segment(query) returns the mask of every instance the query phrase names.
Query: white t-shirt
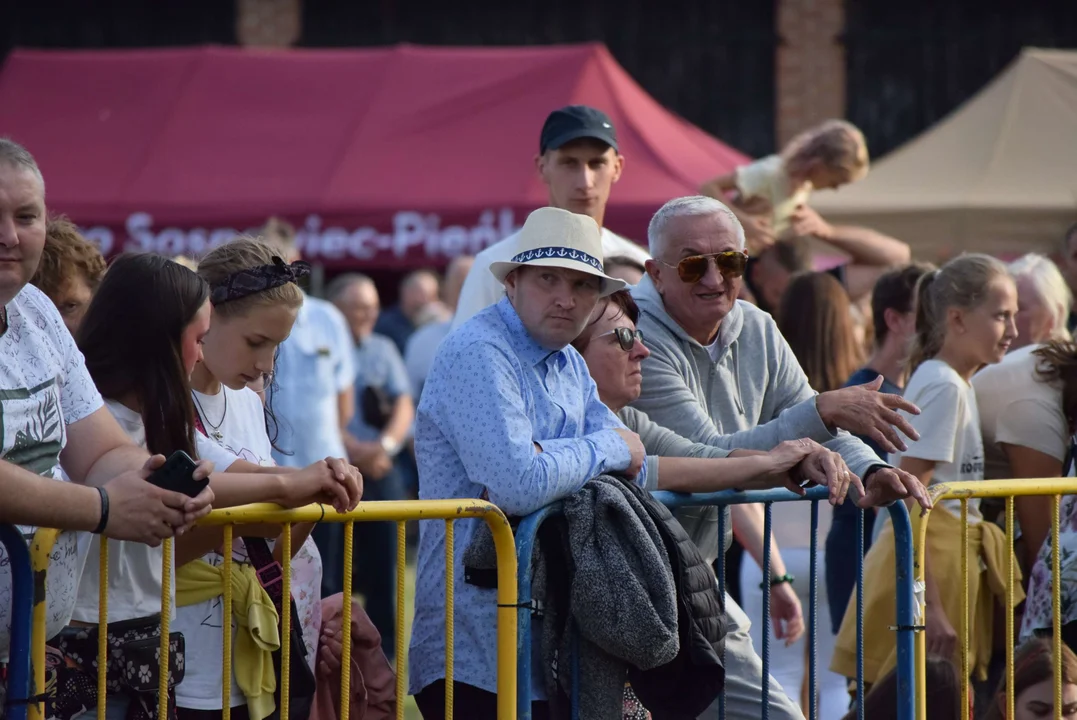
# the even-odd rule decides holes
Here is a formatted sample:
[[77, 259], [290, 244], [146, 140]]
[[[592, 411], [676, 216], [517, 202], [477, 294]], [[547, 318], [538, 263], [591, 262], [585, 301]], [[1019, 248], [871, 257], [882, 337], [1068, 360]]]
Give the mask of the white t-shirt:
[[[108, 619], [110, 623], [157, 615], [161, 610], [163, 548], [134, 542], [109, 540], [108, 575]], [[85, 565], [78, 588], [78, 602], [71, 619], [79, 622], [94, 623], [98, 622], [100, 578], [99, 556], [100, 538], [92, 535]], [[108, 400], [105, 405], [132, 440], [141, 447], [146, 447], [145, 429], [141, 415], [116, 401]], [[225, 471], [237, 458], [222, 447], [195, 432], [197, 458], [213, 461], [216, 471]], [[173, 583], [172, 616], [175, 617], [174, 588]], [[171, 577], [175, 577], [174, 563], [171, 570]]]
[[704, 346], [712, 362], [718, 363], [721, 352], [721, 341], [720, 337], [716, 337], [714, 341], [708, 345]]
[[[46, 478], [42, 482], [62, 482], [59, 456], [67, 441], [66, 426], [76, 423], [101, 408], [102, 401], [85, 367], [84, 360], [51, 301], [35, 287], [27, 285], [7, 304], [8, 328], [0, 338], [0, 458]], [[80, 538], [85, 533], [65, 532], [60, 534], [51, 554], [46, 587], [46, 637], [51, 638], [69, 622], [75, 606], [79, 578], [86, 555], [79, 552]], [[5, 547], [0, 543], [0, 659], [6, 660], [10, 637], [12, 584], [9, 561]], [[37, 528], [20, 525], [20, 529], [28, 538]]]
[[1063, 462], [1069, 446], [1068, 424], [1062, 410], [1062, 392], [1059, 386], [1040, 381], [1036, 372], [1039, 359], [1034, 353], [1041, 345], [1031, 345], [1013, 351], [1006, 356], [1001, 363], [984, 368], [971, 380], [976, 393], [985, 452], [985, 478], [990, 479], [1007, 479], [1012, 477], [1009, 461], [999, 445], [1003, 443], [1027, 447]]
[[780, 234], [788, 227], [790, 218], [798, 207], [807, 203], [810, 199], [812, 187], [809, 182], [797, 188], [792, 187], [782, 159], [779, 155], [771, 155], [747, 165], [738, 167], [735, 172], [735, 181], [741, 197], [741, 205], [750, 212], [770, 216], [773, 233]]
[[[902, 412], [905, 418], [921, 436], [919, 441], [907, 441], [908, 451], [897, 454], [892, 462], [898, 467], [903, 456], [936, 462], [931, 484], [984, 480], [984, 450], [975, 390], [953, 368], [943, 361], [931, 359], [921, 364], [912, 375], [904, 394], [905, 399], [919, 407], [922, 413], [916, 417]], [[980, 516], [978, 499], [970, 499], [968, 503], [970, 522], [975, 522]], [[949, 499], [941, 503], [956, 516], [960, 517], [960, 499]]]
[[[462, 287], [452, 323], [452, 330], [454, 330], [480, 311], [498, 302], [505, 293], [504, 287], [489, 270], [493, 262], [509, 261], [515, 254], [516, 241], [519, 234], [518, 231], [478, 253]], [[651, 257], [643, 247], [602, 227], [601, 233], [604, 258], [627, 257], [642, 264]]]
[[[184, 634], [186, 652], [184, 681], [176, 686], [177, 706], [190, 709], [217, 710], [221, 708], [221, 687], [223, 610], [222, 597], [178, 609], [172, 629]], [[266, 431], [262, 402], [255, 392], [247, 388], [237, 391], [225, 387], [215, 396], [194, 392], [203, 424], [212, 439], [233, 455], [256, 464], [273, 466], [272, 447]], [[322, 571], [320, 555], [312, 539], [308, 538], [292, 560], [292, 592], [301, 624], [308, 660], [312, 670], [321, 626], [320, 588]], [[248, 562], [244, 543], [237, 537], [233, 545], [233, 561]], [[233, 671], [231, 707], [245, 704], [245, 699], [239, 689]], [[223, 564], [223, 557], [214, 551], [201, 558], [217, 568]], [[216, 441], [214, 428], [223, 437]], [[236, 629], [233, 619], [233, 649]]]

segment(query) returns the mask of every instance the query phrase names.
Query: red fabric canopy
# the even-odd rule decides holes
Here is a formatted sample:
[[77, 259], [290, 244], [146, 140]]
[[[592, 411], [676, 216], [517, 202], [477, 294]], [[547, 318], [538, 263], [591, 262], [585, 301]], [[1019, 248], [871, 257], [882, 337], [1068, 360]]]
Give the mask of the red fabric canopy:
[[639, 87], [600, 44], [537, 48], [473, 49], [402, 46], [381, 49], [268, 51], [211, 47], [169, 50], [68, 52], [14, 51], [0, 73], [0, 132], [24, 144], [35, 154], [46, 178], [49, 210], [68, 214], [111, 254], [128, 247], [195, 255], [238, 230], [257, 227], [270, 215], [281, 215], [296, 223], [306, 257], [338, 268], [440, 265], [456, 254], [476, 252], [521, 224], [526, 213], [548, 200], [532, 161], [545, 115], [557, 107], [582, 102], [605, 110], [615, 122], [627, 168], [613, 192], [606, 225], [642, 241], [650, 215], [668, 198], [693, 193], [701, 181], [744, 162], [744, 156], [663, 108]]

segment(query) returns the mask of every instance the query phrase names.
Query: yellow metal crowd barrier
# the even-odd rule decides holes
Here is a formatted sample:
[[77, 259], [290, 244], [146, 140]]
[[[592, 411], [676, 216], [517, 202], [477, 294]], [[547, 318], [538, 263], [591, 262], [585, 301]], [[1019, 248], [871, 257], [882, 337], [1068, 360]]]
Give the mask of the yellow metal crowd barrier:
[[[1017, 497], [1040, 496], [1052, 498], [1051, 529], [1052, 548], [1058, 548], [1060, 499], [1062, 495], [1077, 494], [1077, 478], [1050, 478], [962, 482], [937, 485], [929, 489], [934, 505], [945, 499], [959, 499], [961, 504], [960, 518], [962, 530], [961, 567], [964, 580], [961, 584], [961, 604], [964, 620], [953, 625], [962, 628], [959, 635], [961, 661], [962, 697], [968, 698], [971, 673], [969, 662], [970, 634], [969, 605], [968, 500], [975, 498], [1005, 498], [1006, 565], [1005, 569], [1007, 610], [1005, 631], [1006, 665], [1006, 710], [1003, 717], [1014, 718], [1014, 654], [1015, 648], [1013, 603], [1015, 586], [1014, 561], [1015, 536], [1014, 502]], [[1054, 687], [1054, 718], [1062, 719], [1062, 688], [1060, 600], [1060, 582], [1052, 582]], [[928, 522], [933, 512], [922, 512], [918, 530], [914, 535], [914, 562], [915, 586], [921, 589], [916, 598], [920, 619], [926, 619], [926, 601], [924, 591], [924, 569]], [[916, 668], [917, 720], [926, 720], [926, 632], [922, 629], [916, 635], [915, 652]], [[1060, 555], [1053, 551], [1051, 572], [1054, 579], [1060, 578]], [[962, 702], [962, 720], [968, 720], [970, 712], [969, 702]]]
[[[440, 500], [365, 502], [344, 515], [323, 504], [287, 510], [265, 503], [215, 510], [198, 523], [203, 526], [223, 526], [223, 548], [231, 548], [234, 526], [249, 524], [278, 524], [282, 526], [283, 607], [281, 637], [282, 668], [290, 667], [291, 527], [293, 523], [332, 522], [345, 523], [343, 593], [346, 598], [352, 596], [353, 522], [397, 521], [397, 592], [396, 673], [397, 719], [404, 718], [405, 674], [400, 666], [404, 653], [405, 522], [413, 520], [443, 520], [446, 524], [446, 717], [452, 718], [454, 564], [453, 521], [466, 518], [482, 518], [492, 530], [497, 560], [497, 670], [498, 719], [512, 720], [516, 717], [517, 649], [517, 561], [511, 528], [501, 509], [483, 500]], [[45, 579], [50, 551], [60, 531], [45, 529], [37, 531], [31, 546], [31, 560], [35, 583], [31, 662], [35, 697], [45, 689]], [[163, 545], [160, 681], [158, 718], [166, 717], [170, 615], [172, 588], [171, 572], [173, 540], [166, 540]], [[102, 581], [99, 603], [98, 692], [98, 720], [105, 718], [107, 654], [107, 581]], [[343, 632], [340, 720], [349, 720], [351, 633], [351, 603], [343, 602]], [[222, 720], [229, 720], [232, 647], [232, 623], [223, 622]], [[231, 553], [226, 551], [222, 571], [223, 616], [228, 619], [232, 616]], [[281, 671], [281, 718], [288, 718], [289, 673]], [[108, 578], [108, 542], [100, 543], [101, 578]], [[29, 705], [29, 720], [42, 720], [43, 708], [39, 702]]]

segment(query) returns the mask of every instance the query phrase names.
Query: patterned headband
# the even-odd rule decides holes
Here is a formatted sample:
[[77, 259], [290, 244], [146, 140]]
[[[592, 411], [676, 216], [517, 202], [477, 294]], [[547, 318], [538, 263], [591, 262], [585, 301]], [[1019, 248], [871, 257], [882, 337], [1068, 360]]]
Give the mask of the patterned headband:
[[273, 256], [272, 263], [245, 269], [232, 274], [219, 283], [212, 286], [210, 297], [211, 303], [216, 306], [252, 295], [256, 293], [294, 282], [310, 273], [311, 269], [309, 262], [299, 261], [288, 264], [278, 256]]

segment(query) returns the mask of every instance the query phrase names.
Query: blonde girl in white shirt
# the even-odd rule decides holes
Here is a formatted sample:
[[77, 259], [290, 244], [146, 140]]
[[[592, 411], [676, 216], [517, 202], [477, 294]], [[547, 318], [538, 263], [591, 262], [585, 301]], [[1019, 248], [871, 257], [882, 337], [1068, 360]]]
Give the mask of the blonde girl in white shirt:
[[[917, 476], [924, 485], [984, 479], [984, 453], [978, 409], [970, 378], [983, 366], [1001, 362], [1016, 338], [1017, 291], [1004, 263], [983, 254], [961, 255], [920, 279], [917, 291], [916, 333], [910, 359], [911, 376], [904, 397], [922, 410], [920, 415], [908, 418], [921, 437], [892, 460], [903, 469]], [[957, 643], [956, 618], [948, 618], [941, 600], [944, 594], [959, 591], [951, 579], [933, 576], [931, 552], [925, 558], [927, 651], [934, 654], [952, 659]], [[934, 512], [950, 512], [960, 516], [960, 501], [950, 500], [940, 503]], [[969, 500], [970, 523], [980, 518], [978, 502]]]

